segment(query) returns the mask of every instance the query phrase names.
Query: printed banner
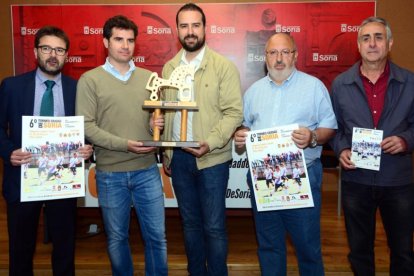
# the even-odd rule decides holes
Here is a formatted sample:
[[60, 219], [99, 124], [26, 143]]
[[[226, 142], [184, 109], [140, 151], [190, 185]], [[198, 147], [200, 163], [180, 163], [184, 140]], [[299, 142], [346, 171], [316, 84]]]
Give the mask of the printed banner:
[[[206, 39], [208, 46], [226, 56], [236, 64], [241, 76], [243, 92], [254, 82], [265, 75], [265, 58], [264, 47], [267, 40], [272, 34], [279, 32], [289, 33], [295, 38], [299, 54], [297, 65], [298, 69], [318, 77], [329, 87], [332, 80], [339, 74], [351, 66], [359, 57], [356, 43], [358, 28], [363, 19], [375, 15], [375, 1], [341, 2], [325, 2], [257, 3], [200, 3], [206, 15]], [[107, 56], [102, 41], [103, 25], [108, 18], [118, 14], [122, 14], [132, 19], [138, 26], [139, 32], [136, 43], [136, 51], [133, 58], [136, 65], [161, 74], [162, 66], [176, 54], [181, 47], [178, 41], [175, 18], [181, 4], [138, 4], [136, 5], [12, 5], [12, 19], [15, 74], [19, 74], [34, 69], [36, 64], [33, 53], [34, 35], [41, 26], [48, 25], [57, 25], [67, 32], [71, 44], [64, 72], [77, 79], [84, 72], [103, 64]]]
[[254, 193], [258, 211], [266, 211], [310, 207], [314, 206], [303, 150], [298, 148], [291, 139], [292, 131], [300, 127], [296, 124], [247, 132], [246, 145]]
[[28, 116], [23, 116], [22, 123], [22, 150], [33, 154], [31, 162], [22, 166], [21, 175], [21, 201], [32, 201], [68, 198], [85, 196], [85, 177], [84, 162], [83, 158], [78, 157], [77, 148], [84, 146], [84, 120], [83, 116], [62, 117]]
[[383, 131], [381, 130], [360, 128], [355, 127], [353, 128], [352, 143], [352, 150], [351, 161], [354, 161], [355, 167], [360, 168], [374, 170], [379, 171], [380, 167], [381, 153], [381, 148], [380, 144], [383, 138]]
[[[245, 153], [239, 154], [233, 151], [233, 160], [230, 166], [230, 172], [228, 185], [226, 193], [226, 208], [251, 208], [250, 198], [251, 194], [246, 181], [246, 177], [249, 166], [246, 155]], [[78, 200], [78, 205], [84, 207], [98, 207], [99, 205], [96, 185], [95, 172], [95, 164], [91, 164], [91, 166], [86, 169], [86, 193], [85, 197]], [[158, 164], [164, 191], [164, 199], [165, 207], [178, 207], [173, 188], [171, 178], [165, 174], [161, 164]]]

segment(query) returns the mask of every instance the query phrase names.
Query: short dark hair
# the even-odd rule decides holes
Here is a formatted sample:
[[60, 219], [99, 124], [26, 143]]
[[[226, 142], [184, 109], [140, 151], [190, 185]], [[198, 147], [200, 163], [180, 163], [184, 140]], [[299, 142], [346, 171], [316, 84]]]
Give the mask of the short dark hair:
[[109, 40], [112, 35], [112, 30], [113, 28], [117, 28], [125, 30], [133, 30], [134, 34], [134, 38], [136, 38], [138, 34], [138, 28], [136, 24], [125, 16], [121, 15], [116, 15], [116, 16], [109, 18], [105, 23], [103, 29], [103, 37]]
[[185, 11], [198, 11], [200, 14], [201, 12], [203, 25], [205, 28], [206, 24], [206, 19], [205, 15], [203, 11], [200, 7], [193, 3], [188, 3], [184, 5], [178, 10], [178, 11], [176, 15], [176, 23], [178, 27], [178, 16], [180, 12]]
[[44, 26], [37, 31], [35, 35], [34, 46], [36, 48], [38, 48], [40, 41], [41, 38], [45, 36], [55, 36], [61, 39], [65, 42], [66, 46], [66, 50], [70, 50], [69, 49], [70, 44], [69, 39], [65, 32], [61, 29], [57, 27], [53, 26]]

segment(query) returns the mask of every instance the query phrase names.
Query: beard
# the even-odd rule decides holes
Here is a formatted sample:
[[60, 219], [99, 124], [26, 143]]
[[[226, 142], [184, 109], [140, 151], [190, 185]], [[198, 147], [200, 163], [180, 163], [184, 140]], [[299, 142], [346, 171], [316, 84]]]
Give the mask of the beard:
[[[54, 57], [51, 57], [45, 60], [41, 60], [39, 56], [37, 59], [39, 69], [46, 74], [53, 76], [55, 76], [61, 73], [62, 69], [64, 64], [62, 63], [61, 65], [58, 59]], [[49, 61], [50, 62], [55, 62], [56, 64], [56, 66], [55, 67], [51, 66], [48, 66]]]
[[[200, 49], [204, 46], [205, 42], [205, 36], [201, 39], [199, 39], [199, 37], [195, 35], [188, 35], [181, 39], [180, 37], [180, 42], [182, 46], [186, 51], [190, 52], [194, 52]], [[196, 43], [192, 45], [187, 44], [185, 41], [187, 38], [191, 38], [196, 39]]]
[[278, 70], [268, 65], [267, 66], [268, 73], [271, 79], [278, 82], [282, 82], [286, 80], [291, 74], [295, 68], [294, 66], [286, 66], [286, 64], [282, 62], [277, 62], [276, 65], [283, 65], [286, 67], [282, 70]]

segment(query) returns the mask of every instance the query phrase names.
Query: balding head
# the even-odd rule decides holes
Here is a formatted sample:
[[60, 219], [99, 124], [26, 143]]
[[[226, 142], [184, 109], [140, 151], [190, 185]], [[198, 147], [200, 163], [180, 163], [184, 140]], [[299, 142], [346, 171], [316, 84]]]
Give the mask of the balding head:
[[270, 47], [270, 49], [274, 49], [274, 45], [279, 45], [282, 43], [286, 44], [284, 45], [289, 45], [289, 49], [296, 51], [297, 51], [296, 43], [291, 35], [284, 33], [278, 33], [271, 36], [266, 43], [265, 48], [266, 51], [268, 51]]
[[268, 40], [265, 47], [266, 51], [266, 65], [269, 73], [269, 77], [277, 84], [282, 84], [291, 74], [295, 68], [295, 63], [297, 59], [298, 54], [295, 41], [294, 41], [293, 37], [288, 34], [283, 33], [279, 33], [271, 36]]

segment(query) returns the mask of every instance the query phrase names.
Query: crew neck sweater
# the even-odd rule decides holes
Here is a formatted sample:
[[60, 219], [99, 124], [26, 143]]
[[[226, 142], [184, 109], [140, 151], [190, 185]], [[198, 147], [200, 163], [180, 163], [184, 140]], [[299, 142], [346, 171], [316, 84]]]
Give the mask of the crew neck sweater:
[[131, 76], [126, 82], [118, 79], [106, 71], [101, 66], [84, 73], [79, 80], [77, 88], [76, 115], [84, 115], [85, 125], [85, 137], [95, 146], [96, 164], [96, 169], [109, 172], [120, 172], [133, 171], [147, 168], [156, 162], [154, 153], [138, 154], [127, 151], [128, 140], [134, 140], [138, 141], [147, 140], [152, 140], [149, 128], [149, 111], [142, 108], [144, 101], [148, 99], [150, 94], [145, 88], [151, 72], [138, 67], [133, 71]]

